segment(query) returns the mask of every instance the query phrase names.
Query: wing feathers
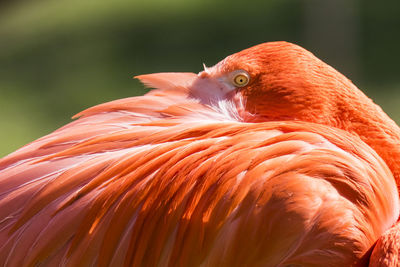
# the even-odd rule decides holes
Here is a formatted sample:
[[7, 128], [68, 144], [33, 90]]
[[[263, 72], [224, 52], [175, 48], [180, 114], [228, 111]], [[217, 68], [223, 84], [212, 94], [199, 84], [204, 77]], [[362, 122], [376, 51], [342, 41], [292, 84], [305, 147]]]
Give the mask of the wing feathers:
[[[193, 117], [192, 110], [199, 105], [177, 93], [165, 98], [160, 91], [141, 97], [117, 101], [95, 107], [81, 113], [78, 120], [2, 159], [0, 165], [0, 222], [0, 265], [9, 266], [26, 266], [38, 264], [100, 265], [167, 266], [225, 266], [299, 264], [318, 264], [325, 261], [323, 255], [335, 255], [333, 264], [351, 264], [361, 258], [381, 233], [395, 221], [398, 215], [398, 197], [391, 173], [375, 152], [361, 141], [339, 130], [302, 122], [245, 123], [221, 120], [221, 116], [207, 107], [200, 108], [201, 116]], [[148, 84], [154, 86], [165, 81], [146, 77]], [[146, 108], [140, 113], [141, 100]]]

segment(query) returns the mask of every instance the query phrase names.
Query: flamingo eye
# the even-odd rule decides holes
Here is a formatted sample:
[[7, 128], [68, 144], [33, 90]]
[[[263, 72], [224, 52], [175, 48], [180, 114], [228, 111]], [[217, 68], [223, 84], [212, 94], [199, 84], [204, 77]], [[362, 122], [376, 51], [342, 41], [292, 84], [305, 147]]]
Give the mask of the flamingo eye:
[[246, 86], [249, 82], [250, 78], [248, 73], [245, 71], [239, 71], [233, 75], [233, 79], [232, 81], [234, 85], [238, 87], [242, 87]]

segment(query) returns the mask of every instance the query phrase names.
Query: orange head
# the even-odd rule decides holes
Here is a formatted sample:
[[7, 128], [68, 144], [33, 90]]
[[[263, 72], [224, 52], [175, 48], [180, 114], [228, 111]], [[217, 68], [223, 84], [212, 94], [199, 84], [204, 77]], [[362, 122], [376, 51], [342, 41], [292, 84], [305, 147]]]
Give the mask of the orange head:
[[[229, 56], [212, 68], [207, 68], [199, 74], [200, 77], [218, 79], [243, 97], [245, 110], [252, 114], [252, 118], [257, 121], [272, 120], [300, 120], [324, 124], [341, 128], [341, 117], [348, 101], [355, 102], [365, 101], [370, 102], [348, 79], [334, 69], [317, 58], [313, 54], [298, 46], [287, 42], [272, 42], [258, 45]], [[239, 79], [243, 76], [246, 81]]]

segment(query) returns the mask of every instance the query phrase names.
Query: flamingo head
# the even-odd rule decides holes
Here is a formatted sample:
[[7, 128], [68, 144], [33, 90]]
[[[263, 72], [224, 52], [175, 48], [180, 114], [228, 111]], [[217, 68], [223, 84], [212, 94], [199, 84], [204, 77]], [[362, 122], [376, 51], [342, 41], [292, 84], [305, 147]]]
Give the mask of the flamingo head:
[[[243, 120], [261, 121], [282, 120], [298, 120], [319, 123], [340, 128], [347, 128], [347, 125], [342, 125], [343, 110], [351, 104], [357, 107], [359, 102], [370, 102], [366, 96], [343, 75], [316, 57], [310, 52], [296, 45], [285, 42], [271, 42], [258, 45], [229, 56], [214, 66], [199, 73], [199, 78], [218, 82], [218, 86], [212, 91], [222, 91], [241, 99], [243, 104], [243, 108], [247, 112], [241, 114], [252, 114]], [[350, 107], [347, 111], [352, 112]]]

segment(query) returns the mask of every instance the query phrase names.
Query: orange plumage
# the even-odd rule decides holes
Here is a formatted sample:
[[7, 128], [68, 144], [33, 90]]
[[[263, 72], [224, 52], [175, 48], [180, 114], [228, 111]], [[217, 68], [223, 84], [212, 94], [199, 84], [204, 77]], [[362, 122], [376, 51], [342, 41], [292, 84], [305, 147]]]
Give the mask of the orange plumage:
[[[6, 266], [201, 266], [366, 266], [396, 266], [399, 247], [398, 226], [392, 227], [399, 217], [399, 200], [396, 181], [400, 181], [400, 170], [397, 161], [400, 130], [393, 121], [346, 78], [302, 48], [285, 42], [264, 43], [230, 56], [200, 73], [161, 73], [138, 76], [144, 84], [157, 89], [143, 96], [118, 100], [93, 107], [77, 115], [77, 120], [1, 159], [0, 168], [0, 266]], [[242, 75], [249, 81], [235, 80], [238, 74]], [[378, 238], [376, 249], [370, 254]]]

